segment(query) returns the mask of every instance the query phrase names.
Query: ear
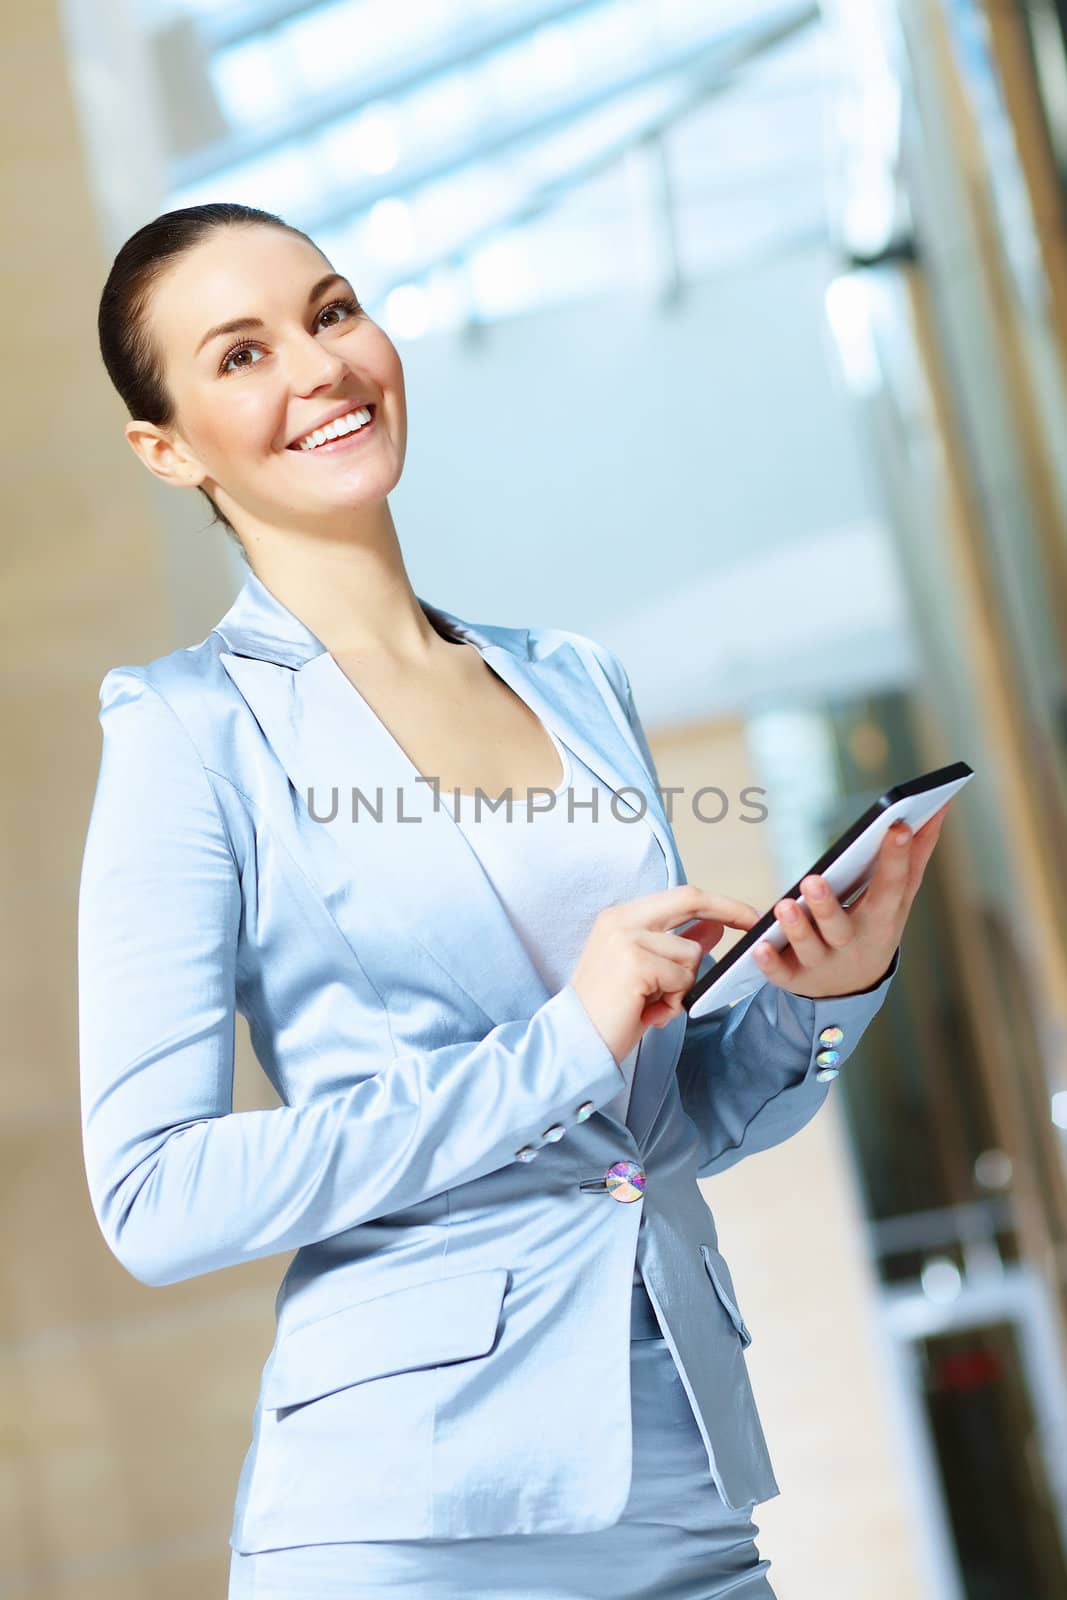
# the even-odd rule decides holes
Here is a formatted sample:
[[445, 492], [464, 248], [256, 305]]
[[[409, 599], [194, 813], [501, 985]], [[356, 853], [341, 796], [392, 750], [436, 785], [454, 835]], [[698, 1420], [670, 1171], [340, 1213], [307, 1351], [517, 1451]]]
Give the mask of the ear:
[[147, 468], [162, 481], [173, 487], [193, 489], [202, 483], [207, 474], [197, 459], [177, 436], [172, 437], [152, 423], [132, 419], [125, 426], [125, 435], [132, 448]]

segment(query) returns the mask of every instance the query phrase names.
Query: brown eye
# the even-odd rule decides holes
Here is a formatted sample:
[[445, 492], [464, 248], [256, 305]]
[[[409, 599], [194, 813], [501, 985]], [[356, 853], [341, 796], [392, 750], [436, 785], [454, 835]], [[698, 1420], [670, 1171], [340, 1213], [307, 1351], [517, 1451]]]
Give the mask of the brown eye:
[[334, 310], [345, 310], [352, 316], [358, 315], [361, 309], [359, 302], [353, 297], [344, 297], [331, 302], [320, 311], [319, 316], [323, 316], [326, 312]]
[[[253, 341], [247, 341], [233, 347], [224, 357], [220, 367], [220, 372], [224, 373], [230, 371], [241, 370], [241, 367], [232, 367], [228, 365], [234, 357], [259, 348]], [[257, 363], [254, 362], [245, 362], [240, 365], [247, 368]]]

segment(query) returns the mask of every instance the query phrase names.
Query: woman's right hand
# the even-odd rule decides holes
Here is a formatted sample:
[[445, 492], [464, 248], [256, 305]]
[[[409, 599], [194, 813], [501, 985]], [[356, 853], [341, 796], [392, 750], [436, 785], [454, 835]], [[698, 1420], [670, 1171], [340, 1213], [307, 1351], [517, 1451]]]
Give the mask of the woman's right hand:
[[[665, 1026], [682, 1011], [681, 999], [695, 981], [701, 958], [720, 940], [727, 925], [746, 931], [759, 920], [760, 913], [746, 902], [708, 892], [692, 884], [683, 884], [609, 907], [598, 914], [570, 982], [619, 1065], [650, 1025]], [[682, 935], [666, 931], [696, 918]]]

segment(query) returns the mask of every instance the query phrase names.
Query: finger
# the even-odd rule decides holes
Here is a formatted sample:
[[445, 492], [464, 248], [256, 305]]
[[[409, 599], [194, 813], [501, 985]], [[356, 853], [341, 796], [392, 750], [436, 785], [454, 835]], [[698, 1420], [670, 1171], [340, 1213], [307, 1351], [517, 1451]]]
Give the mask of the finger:
[[702, 957], [722, 936], [722, 923], [708, 921], [701, 924], [699, 929], [682, 935], [655, 931], [642, 930], [635, 937], [640, 946], [652, 952], [689, 965], [696, 971]]
[[760, 969], [766, 978], [780, 986], [786, 986], [795, 976], [798, 963], [789, 945], [784, 952], [776, 949], [768, 940], [761, 938], [753, 948], [753, 954]]
[[721, 920], [701, 918], [690, 924], [680, 933], [672, 932], [655, 936], [670, 939], [682, 939], [698, 947], [698, 958], [707, 953], [722, 939], [726, 928]]
[[[762, 914], [746, 902], [728, 899], [716, 895], [713, 900], [721, 907], [715, 916], [696, 916], [670, 924], [670, 931], [687, 937], [691, 932], [696, 939], [703, 938], [705, 929], [716, 926], [720, 931], [712, 942], [716, 942], [728, 926], [746, 932], [760, 920]], [[734, 908], [730, 915], [726, 915], [723, 906]]]
[[913, 868], [917, 860], [924, 867], [941, 834], [945, 819], [947, 806], [932, 816], [915, 834], [911, 853]]
[[913, 834], [911, 857], [913, 863], [919, 856], [924, 861], [940, 836], [948, 807], [943, 807], [935, 813], [919, 828]]
[[801, 880], [799, 885], [817, 928], [827, 945], [836, 949], [843, 948], [855, 936], [855, 929], [849, 915], [841, 905], [829, 882], [825, 879], [813, 874]]
[[909, 866], [901, 908], [905, 916], [909, 911], [923, 879], [927, 865], [940, 836], [947, 811], [947, 803], [914, 834], [909, 853]]
[[685, 1008], [682, 1002], [688, 987], [684, 989], [680, 989], [647, 1001], [641, 1013], [642, 1023], [652, 1022], [658, 1026], [666, 1026], [678, 1016], [685, 1014]]
[[619, 918], [626, 927], [665, 930], [695, 918], [714, 918], [729, 926], [747, 930], [760, 918], [756, 909], [742, 900], [705, 890], [696, 885], [686, 884], [638, 897], [607, 909], [609, 915]]
[[671, 1022], [679, 1013], [681, 1009], [680, 1001], [673, 1000], [667, 1001], [661, 999], [650, 1001], [643, 1007], [640, 1018], [642, 1026], [654, 1026], [662, 1028]]
[[821, 935], [804, 908], [800, 907], [790, 896], [776, 904], [774, 910], [775, 916], [801, 966], [807, 969], [817, 964], [828, 948]]
[[943, 804], [917, 831], [916, 837], [921, 837], [926, 830], [936, 825], [939, 831], [947, 815], [951, 803], [951, 799]]
[[897, 916], [906, 899], [913, 836], [910, 827], [895, 822], [887, 831], [881, 843], [874, 872], [863, 894], [850, 909], [850, 915], [856, 915], [862, 920], [882, 918], [892, 920]]
[[651, 963], [650, 975], [656, 987], [646, 991], [648, 998], [678, 1003], [692, 985], [694, 978], [693, 968], [688, 961], [676, 960], [667, 955], [656, 953]]

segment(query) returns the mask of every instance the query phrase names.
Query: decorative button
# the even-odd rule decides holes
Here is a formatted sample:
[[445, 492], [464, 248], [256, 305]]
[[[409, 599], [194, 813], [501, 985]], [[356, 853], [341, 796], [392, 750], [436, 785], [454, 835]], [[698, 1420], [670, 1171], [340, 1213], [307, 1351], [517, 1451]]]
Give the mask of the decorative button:
[[586, 1101], [579, 1106], [576, 1113], [576, 1121], [583, 1122], [589, 1118], [595, 1109], [595, 1103], [591, 1101]]
[[641, 1198], [646, 1184], [645, 1170], [639, 1163], [628, 1160], [619, 1160], [607, 1169], [602, 1177], [580, 1180], [578, 1187], [585, 1193], [610, 1193], [614, 1199], [626, 1202]]
[[539, 1153], [537, 1147], [529, 1145], [525, 1145], [515, 1152], [516, 1159], [526, 1162], [532, 1161]]
[[638, 1163], [628, 1160], [621, 1160], [609, 1167], [604, 1175], [607, 1190], [615, 1200], [626, 1202], [634, 1201], [642, 1197], [646, 1183], [646, 1175], [642, 1166]]
[[835, 1046], [841, 1042], [843, 1038], [843, 1031], [839, 1026], [831, 1025], [822, 1029], [818, 1037], [821, 1044], [828, 1046]]
[[563, 1137], [566, 1131], [565, 1125], [561, 1124], [554, 1124], [544, 1131], [542, 1135], [543, 1141], [551, 1143], [556, 1142]]
[[818, 1069], [815, 1074], [816, 1080], [820, 1082], [827, 1082], [831, 1081], [839, 1075], [839, 1069], [835, 1066], [825, 1066]]
[[818, 1052], [815, 1058], [817, 1064], [824, 1067], [831, 1066], [836, 1066], [840, 1059], [840, 1052], [833, 1049], [825, 1049]]

